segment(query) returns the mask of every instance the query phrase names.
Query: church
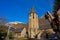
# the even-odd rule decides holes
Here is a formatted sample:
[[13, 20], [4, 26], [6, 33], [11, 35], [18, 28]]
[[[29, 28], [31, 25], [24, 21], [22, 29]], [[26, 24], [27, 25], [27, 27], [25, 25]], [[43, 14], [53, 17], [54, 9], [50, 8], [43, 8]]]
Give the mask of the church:
[[34, 37], [37, 33], [39, 28], [38, 17], [38, 16], [35, 10], [34, 11], [34, 7], [33, 6], [29, 15], [29, 24], [28, 31], [29, 37], [34, 38]]
[[18, 38], [22, 37], [26, 37], [26, 36], [30, 38], [32, 38], [43, 39], [44, 40], [46, 36], [46, 33], [53, 34], [55, 33], [51, 27], [49, 21], [44, 19], [46, 18], [43, 16], [39, 18], [38, 19], [38, 15], [34, 8], [34, 5], [31, 9], [30, 13], [29, 14], [29, 20], [28, 24], [19, 23], [11, 25], [9, 23], [9, 26], [13, 26], [14, 30], [13, 31], [15, 35], [14, 36], [14, 37], [18, 37]]
[[[46, 32], [50, 34], [54, 34], [55, 33], [49, 24], [50, 23], [46, 20], [45, 19], [44, 15], [42, 18], [41, 17], [39, 21], [38, 15], [34, 8], [34, 6], [33, 6], [30, 12], [29, 17], [28, 30], [28, 34], [29, 38], [33, 38], [42, 39], [40, 38], [45, 39], [45, 37], [43, 36], [47, 36], [43, 34], [46, 34]], [[44, 20], [41, 20], [42, 19]], [[47, 24], [46, 25], [46, 23], [47, 23]], [[41, 25], [42, 25], [42, 26], [41, 27]], [[47, 25], [48, 25], [48, 26], [47, 27]], [[49, 26], [50, 26], [50, 27], [49, 28]]]

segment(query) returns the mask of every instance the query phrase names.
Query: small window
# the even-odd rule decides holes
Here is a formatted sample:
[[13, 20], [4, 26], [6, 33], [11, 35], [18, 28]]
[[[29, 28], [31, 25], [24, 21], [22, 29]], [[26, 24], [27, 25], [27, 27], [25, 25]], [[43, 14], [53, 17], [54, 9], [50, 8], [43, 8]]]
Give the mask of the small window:
[[33, 14], [33, 20], [34, 18], [34, 12]]

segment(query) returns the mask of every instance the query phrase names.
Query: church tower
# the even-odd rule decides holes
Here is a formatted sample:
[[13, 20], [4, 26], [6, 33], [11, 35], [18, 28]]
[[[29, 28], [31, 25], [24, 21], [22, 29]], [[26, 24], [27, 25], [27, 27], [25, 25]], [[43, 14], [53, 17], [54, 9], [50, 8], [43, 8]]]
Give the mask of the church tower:
[[28, 33], [30, 38], [34, 38], [38, 31], [39, 26], [38, 23], [38, 14], [37, 16], [35, 9], [34, 11], [34, 7], [33, 6], [29, 15], [29, 22]]

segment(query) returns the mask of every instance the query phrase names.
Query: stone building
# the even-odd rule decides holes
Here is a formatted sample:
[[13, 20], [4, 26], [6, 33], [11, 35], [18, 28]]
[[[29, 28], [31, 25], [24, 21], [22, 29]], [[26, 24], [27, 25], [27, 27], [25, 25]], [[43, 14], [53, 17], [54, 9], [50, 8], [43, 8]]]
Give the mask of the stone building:
[[15, 33], [14, 37], [18, 38], [22, 37], [26, 37], [26, 28], [20, 28], [18, 29], [17, 29], [13, 32]]
[[34, 38], [37, 33], [39, 28], [38, 19], [38, 14], [37, 16], [35, 9], [34, 11], [34, 7], [33, 6], [29, 15], [29, 25], [28, 30], [28, 34], [30, 38]]
[[51, 27], [49, 22], [50, 21], [46, 20], [44, 16], [39, 19], [38, 20], [38, 16], [34, 8], [33, 6], [32, 8], [29, 15], [29, 23], [28, 30], [28, 34], [29, 38], [36, 38], [37, 35], [37, 39], [46, 39], [46, 33], [53, 34], [55, 33]]

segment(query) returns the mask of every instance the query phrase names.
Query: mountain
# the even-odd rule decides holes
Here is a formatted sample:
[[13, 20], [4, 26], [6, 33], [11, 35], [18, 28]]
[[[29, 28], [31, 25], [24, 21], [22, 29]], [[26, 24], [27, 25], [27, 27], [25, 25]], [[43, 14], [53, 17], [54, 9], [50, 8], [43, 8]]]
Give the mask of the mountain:
[[9, 22], [5, 24], [15, 24], [21, 23], [25, 24], [22, 22]]
[[28, 27], [28, 24], [26, 24], [22, 22], [9, 22], [4, 25], [8, 26], [8, 30], [10, 26], [10, 31], [17, 32], [21, 32], [23, 29]]
[[39, 29], [50, 29], [51, 27], [51, 26], [48, 20], [47, 21], [43, 15], [39, 20]]
[[5, 25], [15, 28], [22, 28], [27, 27], [27, 24], [26, 24], [22, 22], [9, 22], [5, 24]]
[[[51, 27], [51, 26], [48, 20], [47, 21], [43, 15], [40, 19], [39, 17], [39, 30], [44, 29], [50, 29]], [[10, 26], [16, 29], [17, 27], [17, 29], [20, 28], [28, 28], [28, 24], [26, 24], [22, 22], [9, 22], [5, 24], [8, 26]]]

